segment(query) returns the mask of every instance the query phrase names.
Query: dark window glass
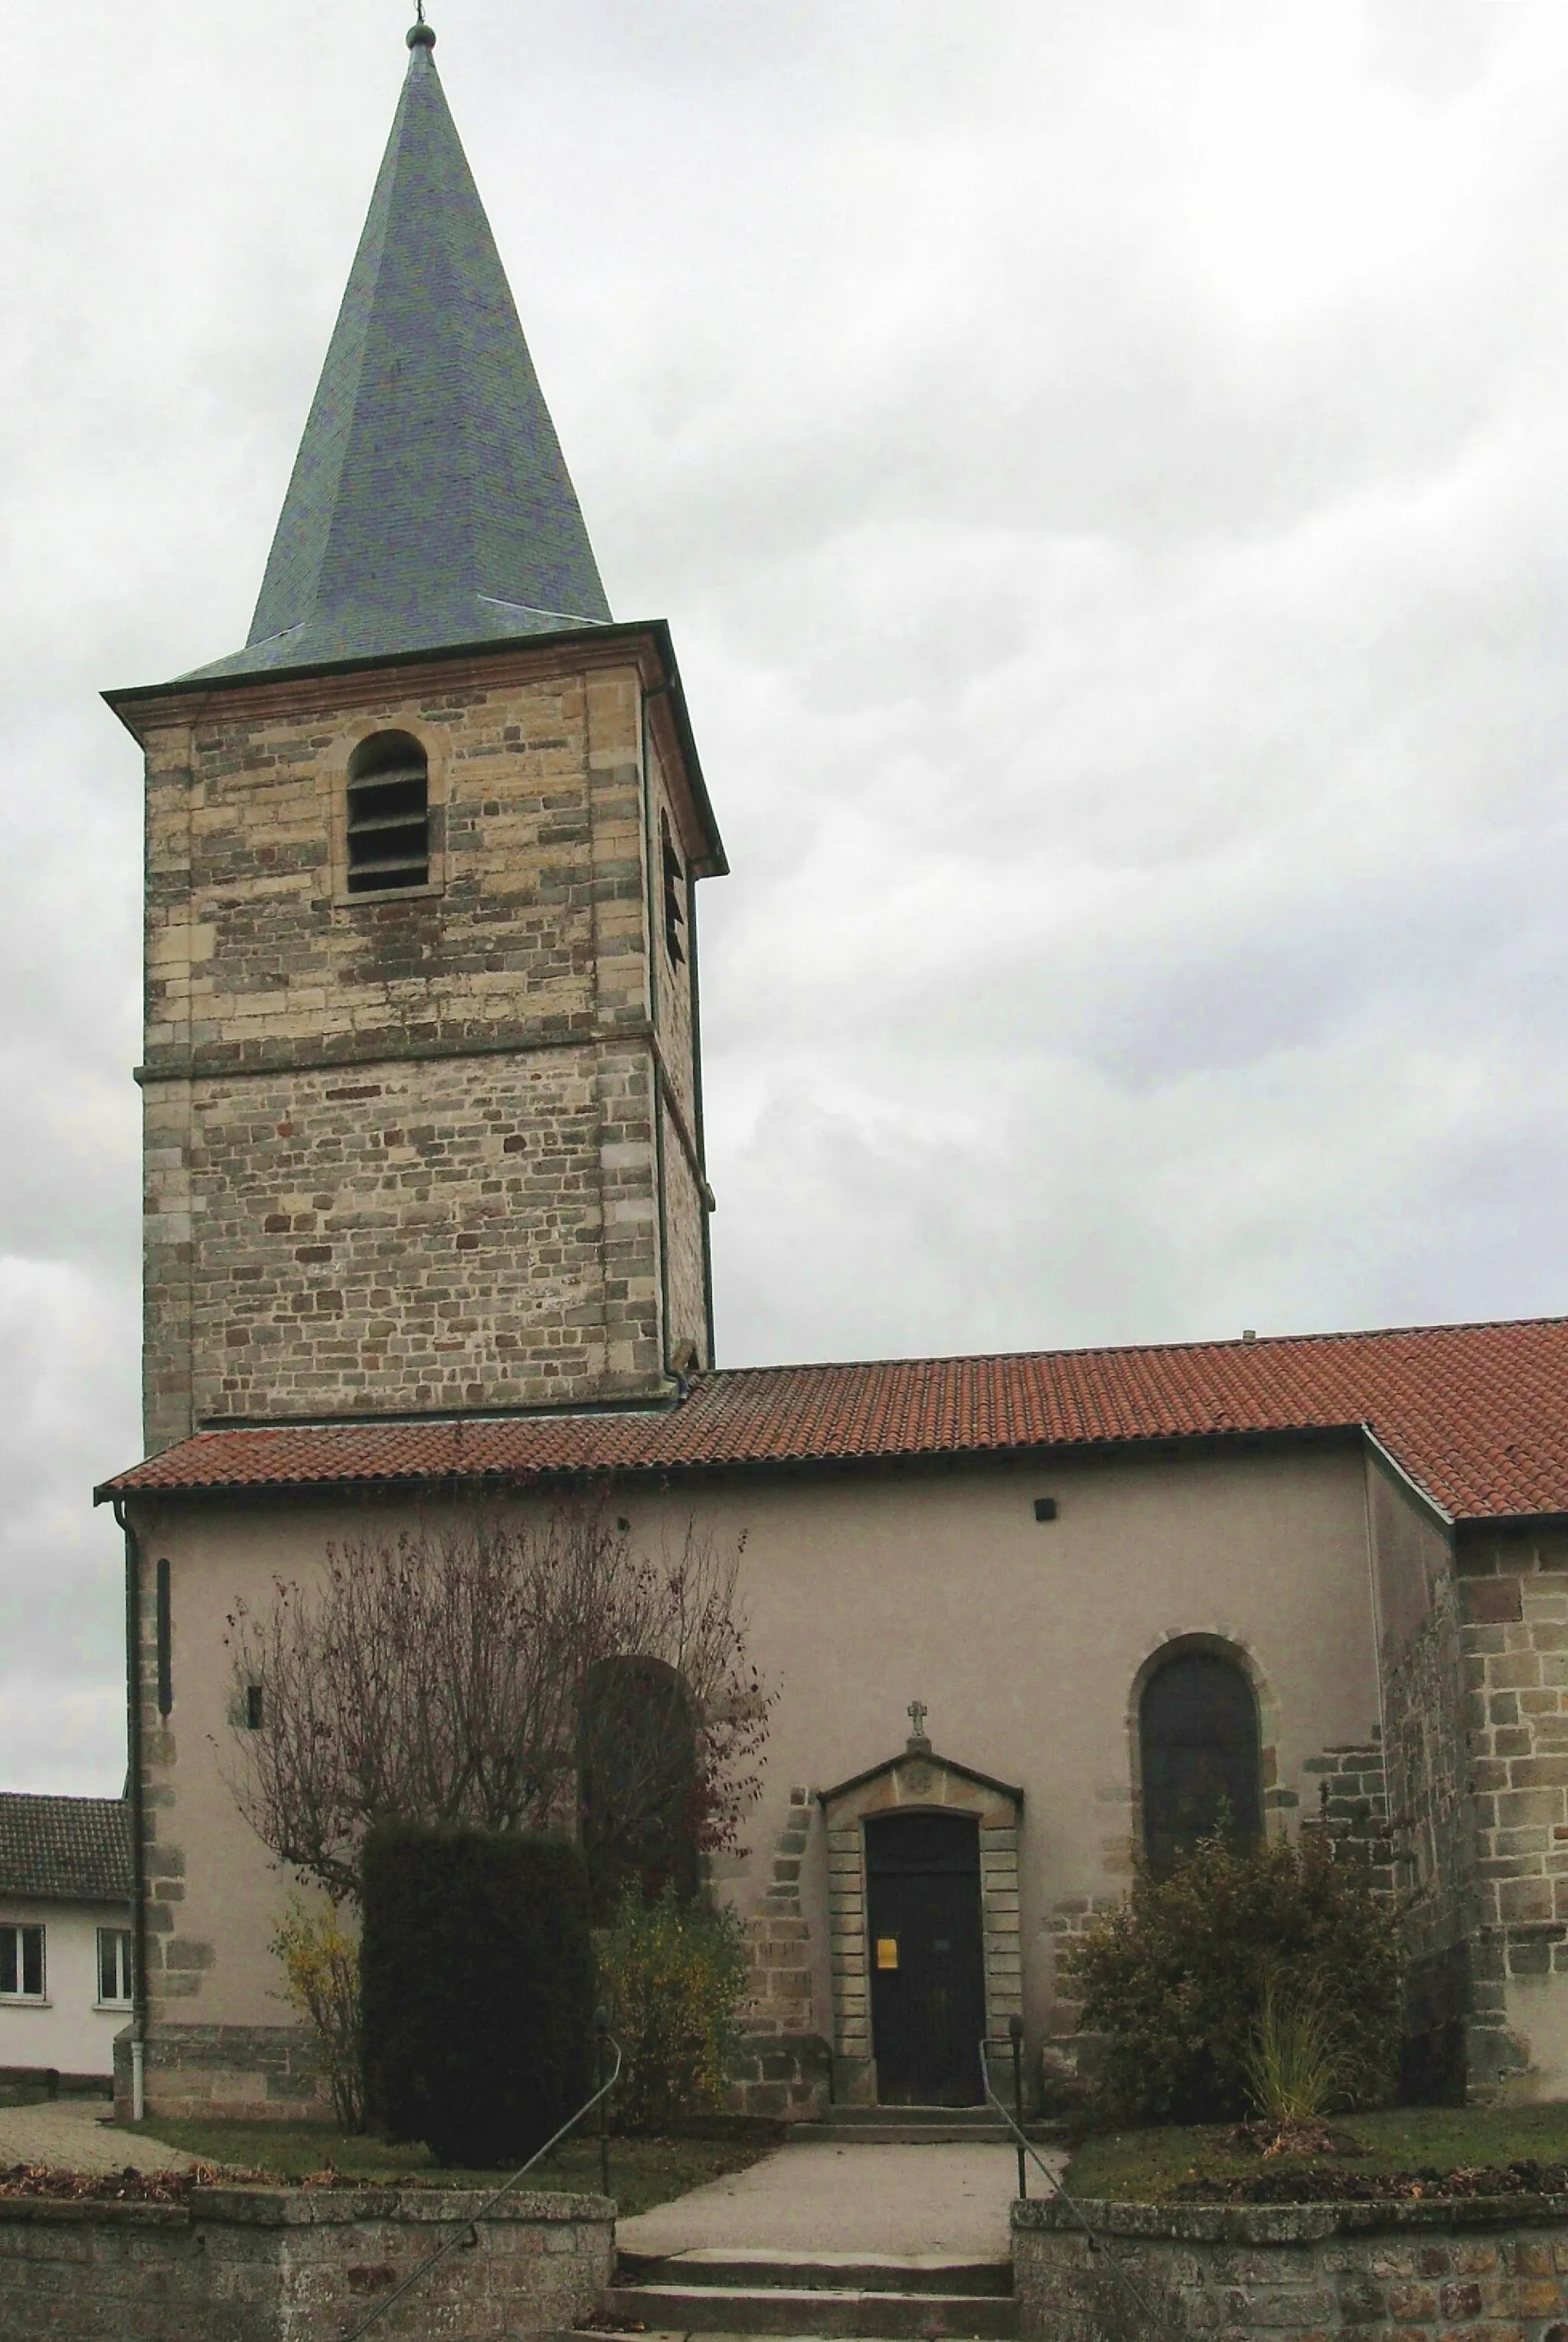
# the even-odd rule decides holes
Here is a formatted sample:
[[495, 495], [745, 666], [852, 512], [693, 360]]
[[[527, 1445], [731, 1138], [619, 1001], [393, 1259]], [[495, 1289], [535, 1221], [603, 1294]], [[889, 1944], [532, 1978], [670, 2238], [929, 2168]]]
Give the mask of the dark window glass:
[[262, 1686], [253, 1684], [246, 1687], [245, 1712], [245, 1721], [247, 1728], [254, 1730], [263, 1729], [265, 1722], [265, 1708], [264, 1689]]
[[1170, 1661], [1152, 1677], [1144, 1693], [1140, 1719], [1145, 1855], [1153, 1871], [1165, 1876], [1201, 1839], [1222, 1829], [1240, 1843], [1254, 1842], [1262, 1836], [1261, 1762], [1255, 1702], [1247, 1677], [1234, 1662], [1211, 1653], [1187, 1653]]
[[696, 1727], [688, 1690], [676, 1671], [661, 1662], [635, 1656], [603, 1661], [591, 1671], [584, 1692], [579, 1730], [579, 1789], [583, 1842], [597, 1913], [606, 1917], [626, 1885], [635, 1880], [650, 1897], [672, 1885], [682, 1897], [694, 1895], [699, 1882], [700, 1781]]
[[375, 893], [429, 884], [430, 838], [427, 760], [418, 742], [404, 733], [377, 735], [362, 744], [351, 759], [347, 792], [348, 891], [353, 894]]
[[44, 1994], [44, 1929], [43, 1926], [0, 1927], [0, 1993], [16, 1997], [42, 1997]]
[[105, 2003], [129, 2002], [132, 1997], [131, 1935], [127, 1930], [100, 1929], [98, 1936], [99, 1999]]

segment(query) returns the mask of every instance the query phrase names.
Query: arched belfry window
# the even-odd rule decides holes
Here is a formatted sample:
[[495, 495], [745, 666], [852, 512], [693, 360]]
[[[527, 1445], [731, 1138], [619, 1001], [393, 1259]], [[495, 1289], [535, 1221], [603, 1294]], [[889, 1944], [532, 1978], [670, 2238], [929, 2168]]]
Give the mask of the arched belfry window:
[[606, 1658], [589, 1670], [579, 1716], [579, 1800], [582, 1838], [596, 1915], [606, 1918], [625, 1886], [634, 1881], [650, 1897], [671, 1887], [684, 1899], [695, 1894], [699, 1882], [700, 1777], [697, 1722], [687, 1685], [674, 1668], [653, 1657], [628, 1656]]
[[1262, 1837], [1262, 1765], [1257, 1708], [1253, 1686], [1239, 1663], [1222, 1654], [1204, 1649], [1179, 1652], [1156, 1669], [1144, 1688], [1139, 1715], [1144, 1853], [1154, 1873], [1167, 1876], [1180, 1857], [1217, 1830], [1244, 1845]]
[[403, 732], [385, 732], [364, 741], [351, 757], [347, 786], [347, 886], [350, 895], [367, 894], [428, 885], [430, 871], [430, 828], [427, 757], [418, 741]]

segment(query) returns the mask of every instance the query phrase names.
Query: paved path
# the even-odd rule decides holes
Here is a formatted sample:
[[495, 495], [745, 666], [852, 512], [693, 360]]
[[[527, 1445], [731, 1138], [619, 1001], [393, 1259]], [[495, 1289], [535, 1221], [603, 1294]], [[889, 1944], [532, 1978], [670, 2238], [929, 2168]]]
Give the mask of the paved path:
[[[1012, 2147], [990, 2143], [953, 2145], [835, 2145], [790, 2144], [746, 2169], [707, 2184], [664, 2206], [618, 2223], [617, 2242], [629, 2251], [661, 2255], [705, 2248], [1004, 2257], [1010, 2252], [1009, 2207], [1016, 2190], [1016, 2162]], [[1053, 2168], [1060, 2169], [1066, 2158], [1045, 2151]]]
[[186, 2168], [195, 2159], [182, 2150], [106, 2127], [107, 2100], [66, 2100], [20, 2107], [0, 2108], [0, 2169], [20, 2164], [35, 2164], [85, 2172], [119, 2172], [129, 2167], [146, 2171]]

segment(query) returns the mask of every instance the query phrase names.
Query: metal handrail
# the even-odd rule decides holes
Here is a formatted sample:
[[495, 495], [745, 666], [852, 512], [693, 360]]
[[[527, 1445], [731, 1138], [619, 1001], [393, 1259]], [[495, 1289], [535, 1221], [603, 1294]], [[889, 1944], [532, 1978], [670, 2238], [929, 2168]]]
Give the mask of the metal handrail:
[[1094, 2227], [1076, 2199], [1071, 2196], [1036, 2150], [1016, 2119], [992, 2088], [987, 2052], [992, 2047], [1015, 2044], [1018, 2036], [984, 2036], [978, 2047], [984, 2094], [1012, 2134], [1019, 2154], [1021, 2169], [1026, 2153], [1058, 2199], [1064, 2205], [1086, 2238], [1092, 2251], [1103, 2254], [1110, 2269], [1155, 2333], [1166, 2337], [1168, 2342], [1183, 2342], [1177, 2328], [1157, 2311], [1130, 2275], [1107, 2238]]
[[605, 2031], [601, 2036], [614, 2053], [614, 2067], [608, 2078], [518, 2170], [510, 2176], [474, 2213], [459, 2224], [455, 2233], [341, 2337], [341, 2342], [356, 2342], [373, 2325], [464, 2244], [470, 2235], [476, 2237], [477, 2227], [517, 2186], [519, 2182], [597, 2106], [606, 2099], [618, 2079], [624, 2059], [619, 2044]]

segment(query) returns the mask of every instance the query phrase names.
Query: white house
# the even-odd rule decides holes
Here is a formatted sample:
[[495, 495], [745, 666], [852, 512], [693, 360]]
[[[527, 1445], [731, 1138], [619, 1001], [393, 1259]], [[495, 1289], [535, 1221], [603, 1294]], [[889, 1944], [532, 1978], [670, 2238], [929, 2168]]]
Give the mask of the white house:
[[0, 1793], [0, 2067], [13, 2072], [56, 2072], [64, 2080], [107, 2079], [113, 2074], [115, 2037], [128, 2022], [132, 2002], [131, 1866], [128, 1808], [121, 1799]]

